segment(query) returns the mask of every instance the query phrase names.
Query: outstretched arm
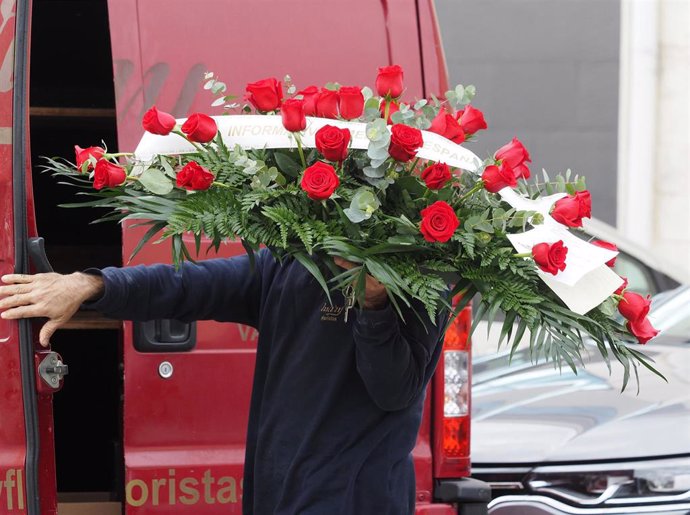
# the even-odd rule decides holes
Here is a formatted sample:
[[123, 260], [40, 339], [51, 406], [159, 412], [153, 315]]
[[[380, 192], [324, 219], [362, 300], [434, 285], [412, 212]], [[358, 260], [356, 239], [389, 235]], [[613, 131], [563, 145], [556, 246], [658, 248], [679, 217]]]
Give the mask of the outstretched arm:
[[109, 317], [130, 320], [149, 320], [163, 318], [186, 320], [212, 319], [242, 323], [255, 326], [258, 322], [261, 292], [262, 256], [258, 255], [256, 268], [252, 272], [247, 255], [228, 259], [218, 259], [184, 264], [178, 271], [169, 265], [138, 266], [129, 268], [109, 268], [91, 273], [61, 274], [13, 275], [4, 276], [2, 280], [8, 286], [0, 286], [0, 306], [3, 318], [10, 319], [37, 317], [46, 317], [50, 319], [41, 331], [40, 340], [43, 345], [47, 345], [51, 335], [69, 320], [84, 302]]

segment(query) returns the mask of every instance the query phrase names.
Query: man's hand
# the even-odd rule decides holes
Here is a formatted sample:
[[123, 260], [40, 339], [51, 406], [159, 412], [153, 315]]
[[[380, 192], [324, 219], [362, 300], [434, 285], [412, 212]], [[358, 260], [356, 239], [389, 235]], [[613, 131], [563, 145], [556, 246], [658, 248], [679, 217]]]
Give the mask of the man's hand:
[[83, 302], [95, 297], [104, 290], [102, 277], [80, 273], [65, 275], [54, 273], [45, 274], [27, 275], [12, 274], [3, 276], [1, 280], [6, 285], [0, 285], [0, 316], [4, 319], [12, 319], [45, 317], [50, 320], [42, 327], [39, 337], [41, 345], [48, 346], [51, 337], [57, 329], [68, 322]]
[[[364, 308], [373, 310], [382, 309], [386, 305], [388, 298], [386, 289], [384, 285], [369, 274], [366, 274], [366, 284]], [[343, 268], [348, 269], [354, 268], [357, 265], [340, 257], [334, 257], [335, 264]]]

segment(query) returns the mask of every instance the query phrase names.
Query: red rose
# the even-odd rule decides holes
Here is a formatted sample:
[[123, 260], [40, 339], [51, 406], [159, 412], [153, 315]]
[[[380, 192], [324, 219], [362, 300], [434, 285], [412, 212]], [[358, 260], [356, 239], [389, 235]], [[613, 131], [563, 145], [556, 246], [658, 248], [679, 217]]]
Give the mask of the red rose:
[[591, 217], [591, 195], [586, 189], [585, 191], [576, 192], [574, 196], [569, 196], [561, 199], [556, 202], [551, 212], [551, 216], [560, 223], [570, 227], [582, 227], [582, 219]]
[[316, 116], [316, 97], [318, 96], [319, 90], [317, 87], [312, 85], [298, 92], [297, 95], [301, 95], [303, 97], [304, 105], [304, 112], [306, 116]]
[[[96, 162], [102, 158], [106, 150], [101, 147], [96, 146], [83, 149], [77, 145], [73, 148], [75, 149], [76, 167], [80, 173], [93, 170], [94, 166], [94, 162]], [[85, 163], [89, 163], [85, 171], [83, 168]]]
[[438, 201], [421, 211], [422, 221], [421, 219], [420, 231], [423, 235], [425, 240], [429, 242], [447, 242], [452, 236], [459, 225], [459, 221], [452, 207], [444, 201]]
[[176, 122], [175, 118], [170, 114], [166, 112], [160, 111], [153, 105], [144, 115], [142, 121], [143, 128], [148, 132], [158, 135], [166, 135], [170, 133], [175, 126]]
[[340, 116], [346, 120], [350, 120], [358, 118], [362, 115], [364, 108], [364, 97], [360, 88], [356, 86], [351, 87], [341, 87], [338, 92], [339, 94], [339, 108]]
[[[596, 240], [591, 243], [605, 249], [615, 251], [619, 251], [616, 245], [612, 243], [606, 241], [600, 240]], [[613, 267], [615, 264], [617, 255], [612, 258], [612, 259], [606, 262], [606, 266]]]
[[507, 164], [503, 163], [500, 167], [495, 165], [491, 165], [486, 167], [482, 175], [482, 179], [485, 189], [490, 192], [495, 193], [506, 187], [513, 187], [517, 186], [517, 180], [513, 171]]
[[424, 145], [421, 130], [402, 124], [394, 124], [391, 129], [391, 139], [389, 147], [389, 155], [399, 162], [407, 162], [413, 159], [416, 155], [418, 149]]
[[402, 94], [403, 88], [403, 69], [398, 65], [391, 65], [393, 66], [380, 67], [378, 71], [378, 75], [376, 79], [376, 88], [379, 96], [384, 97], [388, 95], [392, 98], [397, 98]]
[[487, 129], [487, 125], [483, 113], [479, 110], [474, 108], [470, 105], [467, 105], [465, 109], [457, 113], [456, 118], [459, 123], [462, 130], [466, 135], [471, 135], [477, 132], [478, 130]]
[[629, 283], [628, 282], [627, 278], [621, 277], [624, 281], [622, 285], [613, 293], [616, 295], [622, 295], [623, 291], [626, 289], [627, 289]]
[[444, 163], [437, 163], [428, 167], [422, 172], [421, 177], [429, 189], [436, 190], [440, 189], [451, 180], [451, 174], [449, 166]]
[[196, 161], [191, 161], [184, 166], [176, 175], [176, 181], [177, 187], [192, 191], [201, 190], [206, 190], [210, 188], [214, 180], [214, 175], [208, 170], [201, 166]]
[[302, 178], [301, 185], [302, 189], [306, 192], [309, 197], [314, 200], [323, 200], [328, 199], [339, 186], [340, 182], [334, 168], [329, 164], [319, 161], [305, 170]]
[[304, 111], [304, 101], [297, 99], [288, 99], [283, 102], [280, 108], [283, 126], [290, 132], [298, 132], [304, 130], [306, 127], [306, 117]]
[[325, 118], [336, 118], [338, 114], [338, 92], [326, 89], [322, 89], [318, 94], [315, 101], [316, 105], [316, 112], [317, 116]]
[[325, 125], [315, 133], [315, 144], [318, 151], [328, 160], [334, 162], [341, 162], [347, 157], [348, 151], [348, 146], [350, 142], [351, 136], [349, 129], [342, 129], [329, 125]]
[[649, 311], [651, 302], [649, 298], [645, 298], [636, 293], [627, 291], [623, 293], [622, 298], [618, 305], [618, 309], [622, 316], [631, 321], [639, 321], [645, 317], [646, 317]]
[[382, 101], [380, 105], [380, 109], [381, 117], [384, 118], [385, 116], [386, 106], [388, 103], [388, 111], [387, 124], [391, 125], [393, 123], [391, 119], [392, 115], [400, 110], [399, 104], [395, 102], [391, 101], [391, 102]]
[[566, 266], [566, 257], [568, 250], [564, 245], [562, 239], [552, 244], [544, 243], [540, 243], [532, 247], [532, 255], [537, 266], [543, 271], [550, 274], [557, 275], [559, 271], [565, 270]]
[[530, 175], [529, 168], [524, 164], [527, 162], [531, 162], [530, 156], [527, 150], [521, 142], [517, 138], [513, 138], [511, 142], [498, 149], [494, 156], [495, 159], [507, 163], [514, 171], [517, 178], [529, 179]]
[[210, 116], [200, 113], [196, 113], [189, 116], [180, 129], [187, 137], [191, 141], [199, 143], [206, 143], [212, 140], [216, 136], [218, 129], [215, 121]]
[[434, 119], [429, 129], [427, 130], [438, 134], [452, 141], [457, 144], [464, 142], [465, 138], [465, 133], [456, 119], [452, 116], [443, 111], [441, 111]]
[[638, 340], [640, 344], [645, 344], [660, 332], [654, 328], [648, 318], [643, 318], [635, 321], [629, 321], [626, 325], [631, 334], [633, 334]]
[[247, 84], [246, 89], [247, 94], [246, 98], [258, 111], [265, 112], [274, 111], [278, 109], [282, 103], [283, 95], [282, 86], [281, 82], [274, 78], [268, 78], [256, 82]]
[[96, 163], [94, 177], [94, 188], [98, 190], [105, 188], [112, 188], [120, 185], [126, 181], [126, 173], [123, 168], [104, 159], [101, 159]]

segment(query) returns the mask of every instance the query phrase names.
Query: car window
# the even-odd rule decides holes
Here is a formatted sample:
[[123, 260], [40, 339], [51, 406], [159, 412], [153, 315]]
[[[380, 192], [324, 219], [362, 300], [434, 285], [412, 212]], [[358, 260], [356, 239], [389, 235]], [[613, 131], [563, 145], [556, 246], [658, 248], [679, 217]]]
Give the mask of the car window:
[[614, 268], [614, 271], [622, 277], [628, 278], [628, 289], [644, 295], [650, 294], [653, 295], [658, 293], [654, 280], [647, 266], [641, 262], [622, 251], [618, 255]]
[[652, 302], [652, 308], [649, 317], [653, 325], [664, 335], [690, 339], [690, 287], [681, 287], [668, 293], [655, 296]]

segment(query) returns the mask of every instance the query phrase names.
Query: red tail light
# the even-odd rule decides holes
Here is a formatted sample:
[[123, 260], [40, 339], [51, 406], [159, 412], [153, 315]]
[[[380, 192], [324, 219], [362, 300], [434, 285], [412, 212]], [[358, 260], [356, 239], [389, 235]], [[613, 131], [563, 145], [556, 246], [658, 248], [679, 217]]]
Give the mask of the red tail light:
[[470, 470], [471, 347], [468, 338], [471, 321], [471, 306], [466, 306], [448, 329], [445, 336], [443, 350], [434, 380], [434, 478], [448, 478], [469, 476]]

